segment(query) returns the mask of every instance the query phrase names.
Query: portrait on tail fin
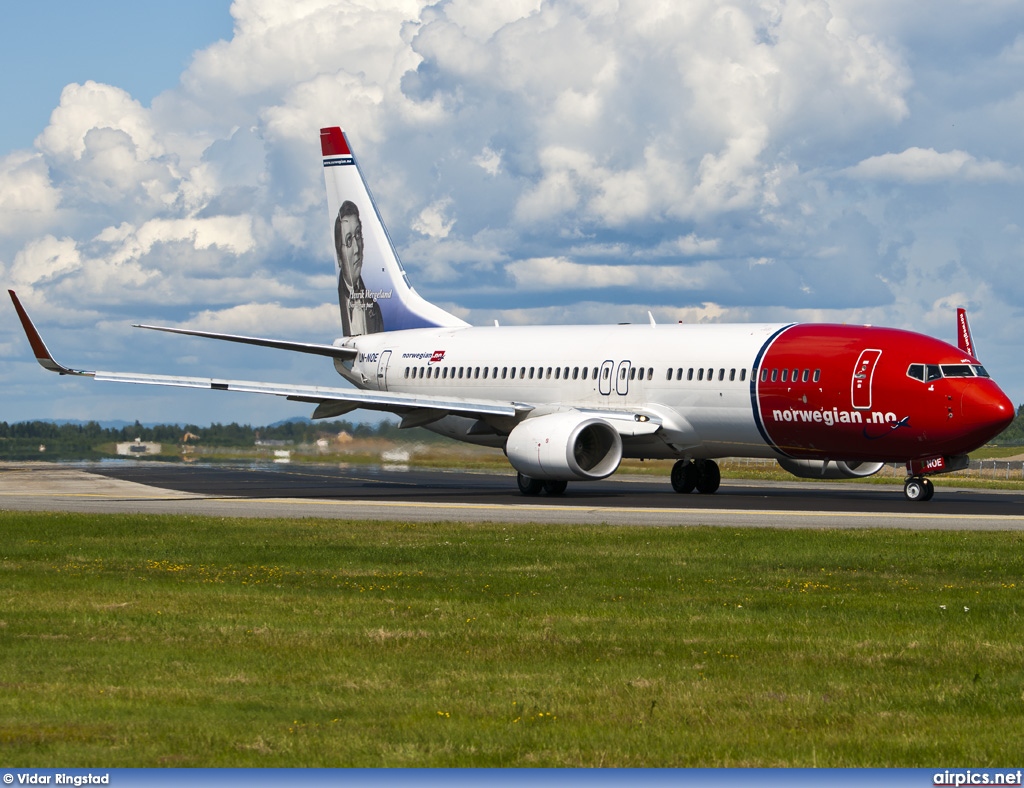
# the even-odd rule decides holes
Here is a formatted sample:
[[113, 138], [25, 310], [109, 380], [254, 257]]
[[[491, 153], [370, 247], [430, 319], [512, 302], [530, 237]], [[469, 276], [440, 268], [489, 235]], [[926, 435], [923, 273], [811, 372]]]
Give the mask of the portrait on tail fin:
[[338, 292], [344, 336], [356, 336], [384, 331], [384, 324], [380, 307], [377, 303], [375, 294], [368, 291], [362, 277], [364, 242], [358, 207], [351, 200], [346, 200], [340, 207], [334, 226], [334, 239], [339, 271], [338, 280]]

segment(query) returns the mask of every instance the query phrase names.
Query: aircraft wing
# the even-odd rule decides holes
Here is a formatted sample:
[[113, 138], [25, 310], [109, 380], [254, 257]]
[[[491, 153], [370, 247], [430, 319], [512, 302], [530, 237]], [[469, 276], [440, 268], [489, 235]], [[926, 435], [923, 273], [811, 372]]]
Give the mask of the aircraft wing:
[[[338, 415], [360, 408], [405, 414], [417, 411], [427, 411], [436, 418], [449, 414], [472, 416], [500, 416], [514, 418], [532, 410], [532, 406], [518, 403], [445, 397], [425, 397], [414, 395], [342, 388], [278, 384], [253, 381], [158, 375], [137, 373], [79, 370], [57, 362], [45, 344], [14, 291], [8, 290], [37, 361], [44, 369], [63, 375], [87, 376], [102, 381], [254, 393], [284, 397], [291, 400], [316, 404], [315, 419]], [[175, 329], [171, 332], [223, 338], [266, 346], [293, 349], [300, 344]], [[352, 354], [348, 349], [322, 345], [314, 346], [305, 345], [306, 351], [342, 357]]]
[[[475, 399], [364, 390], [348, 388], [294, 385], [242, 380], [161, 375], [143, 373], [79, 370], [57, 362], [48, 349], [14, 291], [8, 290], [37, 361], [44, 369], [63, 375], [86, 376], [102, 381], [251, 393], [276, 396], [316, 405], [312, 418], [328, 418], [342, 415], [356, 409], [365, 409], [389, 412], [402, 416], [402, 427], [425, 425], [450, 414], [486, 420], [508, 429], [536, 408], [534, 404], [490, 399]], [[650, 434], [658, 430], [663, 422], [660, 414], [638, 410], [587, 408], [585, 413], [608, 420], [623, 437]], [[318, 345], [188, 330], [140, 326], [175, 333], [220, 339], [342, 358], [350, 357], [355, 351], [328, 345]]]

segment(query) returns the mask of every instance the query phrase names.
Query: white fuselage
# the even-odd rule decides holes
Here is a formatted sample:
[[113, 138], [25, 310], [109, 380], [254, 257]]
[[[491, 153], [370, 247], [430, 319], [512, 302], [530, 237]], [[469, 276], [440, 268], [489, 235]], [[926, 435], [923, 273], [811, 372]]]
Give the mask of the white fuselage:
[[[413, 394], [532, 403], [538, 412], [565, 409], [642, 409], [657, 416], [664, 424], [659, 434], [624, 439], [624, 456], [649, 458], [741, 456], [778, 456], [761, 438], [753, 417], [751, 371], [761, 350], [783, 324], [701, 325], [638, 325], [598, 326], [472, 327], [421, 329], [362, 336], [345, 342], [360, 350], [350, 369], [339, 365], [339, 371], [361, 388]], [[501, 447], [504, 438], [493, 434], [466, 434], [475, 420], [450, 416], [427, 426], [454, 439]]]

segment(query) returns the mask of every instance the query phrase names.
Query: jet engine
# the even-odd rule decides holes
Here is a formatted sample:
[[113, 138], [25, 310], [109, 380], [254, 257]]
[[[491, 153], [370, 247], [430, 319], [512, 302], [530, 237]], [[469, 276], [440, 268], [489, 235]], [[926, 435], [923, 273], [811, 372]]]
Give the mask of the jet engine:
[[599, 418], [585, 416], [577, 411], [565, 411], [526, 419], [514, 428], [507, 438], [505, 450], [511, 465], [525, 476], [540, 480], [596, 480], [609, 476], [617, 469], [622, 457], [622, 441], [616, 429], [609, 423]]
[[885, 464], [881, 462], [868, 462], [850, 461], [778, 459], [779, 465], [788, 472], [800, 478], [823, 479], [860, 478], [870, 476], [880, 471]]

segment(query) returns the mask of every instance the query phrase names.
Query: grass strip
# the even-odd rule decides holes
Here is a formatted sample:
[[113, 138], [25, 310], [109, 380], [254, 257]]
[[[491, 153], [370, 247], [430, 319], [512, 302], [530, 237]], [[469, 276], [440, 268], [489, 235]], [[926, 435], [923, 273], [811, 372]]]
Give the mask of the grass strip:
[[997, 766], [1015, 762], [1024, 750], [1023, 535], [1008, 533], [474, 525], [0, 512], [0, 750], [6, 763], [27, 767], [221, 766]]

